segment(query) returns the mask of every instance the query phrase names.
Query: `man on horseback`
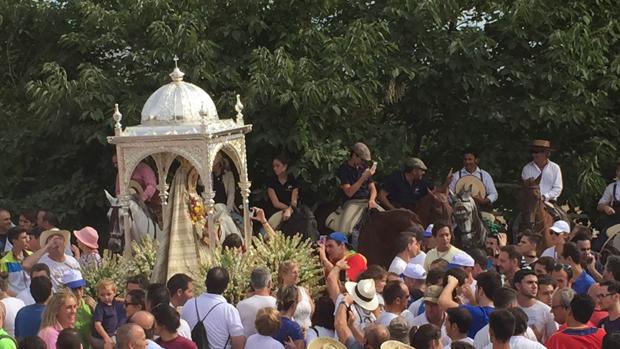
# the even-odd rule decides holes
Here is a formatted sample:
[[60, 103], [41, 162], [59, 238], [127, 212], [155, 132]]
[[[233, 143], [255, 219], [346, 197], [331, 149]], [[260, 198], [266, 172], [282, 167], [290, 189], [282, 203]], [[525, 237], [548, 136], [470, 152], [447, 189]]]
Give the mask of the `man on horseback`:
[[483, 196], [472, 193], [473, 198], [479, 208], [489, 208], [498, 198], [498, 194], [491, 175], [486, 171], [479, 168], [478, 165], [479, 160], [477, 151], [470, 148], [468, 148], [463, 151], [463, 163], [464, 167], [456, 173], [451, 174], [449, 178], [450, 182], [449, 188], [454, 194], [458, 194], [457, 188], [457, 184], [463, 177], [472, 176], [481, 181], [485, 189], [485, 195]]
[[377, 190], [372, 178], [376, 170], [376, 162], [372, 162], [369, 148], [364, 143], [358, 142], [351, 147], [350, 154], [350, 158], [341, 165], [337, 172], [337, 175], [340, 182], [340, 186], [345, 196], [345, 201], [342, 206], [342, 210], [334, 212], [326, 219], [326, 225], [333, 230], [341, 231], [347, 234], [351, 234], [361, 217], [365, 209], [379, 208], [376, 202]]
[[597, 205], [597, 210], [605, 214], [605, 216], [601, 217], [597, 222], [597, 226], [600, 230], [600, 236], [596, 239], [594, 248], [599, 250], [608, 238], [606, 231], [612, 225], [620, 223], [620, 159], [617, 160], [616, 167], [616, 177], [615, 181], [607, 186]]
[[549, 160], [550, 155], [552, 150], [550, 141], [546, 140], [534, 140], [530, 148], [533, 161], [530, 162], [523, 167], [521, 176], [523, 180], [538, 178], [541, 175], [540, 185], [540, 192], [542, 197], [545, 202], [555, 202], [560, 195], [563, 187], [561, 170], [559, 165]]
[[[161, 212], [162, 206], [157, 187], [157, 176], [151, 167], [147, 164], [141, 161], [134, 170], [131, 177], [131, 181], [138, 184], [141, 188], [135, 188], [139, 197], [157, 217], [157, 221], [161, 224], [161, 218], [162, 214]], [[115, 187], [115, 193], [117, 197], [120, 192], [119, 177], [117, 172]], [[115, 168], [117, 168], [117, 157], [115, 153], [111, 158]]]
[[422, 178], [428, 169], [422, 160], [418, 158], [409, 158], [405, 160], [402, 171], [398, 171], [389, 176], [386, 180], [383, 187], [380, 191], [379, 196], [379, 201], [383, 207], [390, 210], [403, 207], [409, 209], [413, 209], [418, 201], [427, 194], [429, 186], [428, 182]]

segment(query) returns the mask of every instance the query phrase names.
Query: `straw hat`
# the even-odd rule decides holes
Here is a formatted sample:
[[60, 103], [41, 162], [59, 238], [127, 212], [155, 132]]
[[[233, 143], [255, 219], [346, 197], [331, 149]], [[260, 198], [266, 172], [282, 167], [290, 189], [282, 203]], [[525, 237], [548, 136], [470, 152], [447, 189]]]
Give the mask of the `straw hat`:
[[47, 230], [41, 233], [41, 235], [39, 241], [40, 241], [42, 246], [44, 246], [51, 237], [54, 236], [58, 235], [63, 237], [65, 241], [65, 248], [67, 248], [70, 244], [70, 240], [71, 234], [70, 232], [66, 230], [61, 230], [56, 228], [52, 228], [54, 229]]
[[379, 303], [375, 288], [375, 283], [373, 279], [364, 279], [357, 283], [353, 282], [349, 282], [345, 283], [345, 287], [347, 291], [352, 297], [356, 304], [369, 311], [373, 311], [378, 308]]
[[307, 349], [346, 349], [346, 346], [340, 342], [332, 338], [326, 337], [317, 337], [312, 341], [308, 344]]
[[486, 189], [483, 182], [477, 176], [471, 175], [467, 175], [463, 176], [457, 181], [455, 189], [456, 190], [456, 194], [460, 193], [463, 189], [468, 190], [471, 186], [471, 193], [472, 197], [479, 197], [486, 198]]
[[530, 148], [552, 150], [550, 141], [546, 140], [539, 139], [535, 139], [536, 140], [533, 140], [531, 146], [530, 144]]
[[395, 340], [389, 340], [385, 342], [380, 346], [380, 349], [415, 349], [415, 348], [411, 346]]
[[606, 234], [608, 238], [611, 238], [620, 232], [620, 224], [616, 224], [611, 226], [606, 229]]
[[131, 180], [129, 183], [129, 191], [131, 194], [135, 194], [139, 196], [140, 198], [143, 197], [143, 189], [139, 182], [135, 181], [136, 180]]

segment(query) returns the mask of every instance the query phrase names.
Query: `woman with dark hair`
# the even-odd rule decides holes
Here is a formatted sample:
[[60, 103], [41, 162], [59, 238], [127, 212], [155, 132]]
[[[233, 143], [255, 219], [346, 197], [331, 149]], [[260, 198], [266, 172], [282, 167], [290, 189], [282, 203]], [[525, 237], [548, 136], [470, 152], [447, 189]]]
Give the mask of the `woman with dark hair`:
[[289, 219], [297, 207], [299, 195], [299, 185], [296, 179], [288, 173], [289, 158], [284, 155], [279, 155], [273, 159], [272, 164], [274, 175], [267, 184], [267, 193], [273, 209], [268, 212], [274, 212], [268, 220], [269, 224], [276, 230], [281, 223]]
[[277, 293], [277, 309], [280, 313], [280, 328], [272, 337], [287, 347], [291, 346], [291, 341], [296, 349], [304, 349], [305, 347], [304, 336], [300, 326], [293, 319], [299, 300], [299, 291], [297, 286], [293, 285], [288, 285], [279, 289]]
[[443, 348], [441, 338], [441, 330], [437, 326], [430, 324], [425, 324], [416, 329], [414, 326], [409, 333], [410, 339], [410, 345], [418, 349], [439, 349]]
[[128, 292], [125, 297], [124, 305], [127, 315], [128, 320], [137, 312], [146, 309], [145, 300], [145, 293], [143, 290], [135, 289]]
[[315, 311], [312, 317], [312, 326], [306, 331], [306, 342], [309, 343], [316, 338], [321, 337], [325, 337], [334, 338], [335, 334], [334, 321], [335, 306], [333, 302], [327, 294], [322, 294], [321, 297], [316, 300], [315, 307]]

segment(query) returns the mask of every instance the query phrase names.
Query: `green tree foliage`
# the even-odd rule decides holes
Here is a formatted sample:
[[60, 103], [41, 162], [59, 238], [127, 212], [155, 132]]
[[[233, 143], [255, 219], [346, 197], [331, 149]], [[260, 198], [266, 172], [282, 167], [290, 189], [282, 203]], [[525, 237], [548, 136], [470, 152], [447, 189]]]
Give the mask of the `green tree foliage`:
[[[460, 167], [460, 149], [469, 144], [482, 150], [482, 165], [502, 183], [516, 183], [523, 163], [528, 161], [527, 144], [533, 137], [549, 137], [557, 150], [553, 158], [563, 167], [565, 187], [563, 198], [590, 208], [611, 175], [619, 136], [618, 117], [620, 9], [614, 0], [585, 1], [497, 0], [486, 1], [444, 0], [394, 0], [361, 2], [341, 0], [295, 1], [137, 0], [96, 0], [24, 1], [0, 0], [0, 24], [3, 64], [0, 104], [1, 121], [0, 205], [16, 209], [35, 206], [51, 207], [62, 217], [64, 225], [75, 227], [104, 219], [102, 188], [112, 188], [115, 173], [109, 159], [113, 151], [104, 138], [112, 134], [112, 104], [120, 103], [125, 125], [137, 125], [142, 105], [153, 91], [167, 82], [175, 53], [188, 80], [204, 88], [214, 99], [221, 116], [233, 115], [234, 94], [242, 94], [247, 121], [255, 125], [248, 137], [249, 168], [258, 200], [265, 179], [270, 175], [270, 158], [284, 150], [295, 160], [292, 170], [306, 182], [306, 201], [328, 200], [337, 196], [334, 171], [347, 154], [347, 145], [364, 139], [380, 162], [379, 177], [397, 168], [402, 157], [416, 155], [428, 162], [432, 179], [441, 180], [450, 167]], [[514, 192], [502, 190], [502, 204], [512, 206]]]

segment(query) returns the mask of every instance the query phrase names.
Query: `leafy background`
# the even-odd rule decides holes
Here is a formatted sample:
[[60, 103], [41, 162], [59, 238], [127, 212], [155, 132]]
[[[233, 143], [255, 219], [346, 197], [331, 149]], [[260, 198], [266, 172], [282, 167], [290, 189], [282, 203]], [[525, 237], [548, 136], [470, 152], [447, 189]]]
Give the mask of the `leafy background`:
[[305, 183], [304, 197], [307, 203], [328, 201], [338, 196], [334, 172], [346, 155], [347, 146], [360, 139], [367, 143], [380, 163], [379, 178], [397, 168], [404, 157], [416, 155], [428, 162], [430, 179], [441, 180], [451, 167], [460, 168], [460, 148], [473, 145], [482, 151], [482, 166], [493, 174], [500, 187], [500, 206], [514, 207], [514, 190], [522, 165], [528, 160], [527, 145], [532, 138], [549, 138], [558, 150], [552, 158], [563, 166], [565, 188], [562, 198], [593, 212], [596, 199], [613, 175], [619, 137], [620, 9], [615, 0], [479, 0], [291, 1], [249, 0], [83, 0], [31, 1], [0, 0], [1, 73], [0, 105], [0, 205], [16, 212], [22, 208], [43, 207], [56, 211], [64, 227], [75, 228], [88, 224], [106, 230], [104, 188], [112, 189], [115, 173], [110, 161], [113, 150], [105, 140], [112, 132], [113, 103], [120, 103], [125, 125], [137, 125], [142, 105], [154, 90], [166, 83], [176, 54], [188, 80], [202, 87], [213, 97], [221, 116], [233, 115], [234, 94], [242, 94], [247, 122], [255, 125], [248, 137], [248, 155], [255, 200], [262, 200], [264, 180], [271, 174], [270, 160], [284, 150], [295, 160], [292, 169]]

